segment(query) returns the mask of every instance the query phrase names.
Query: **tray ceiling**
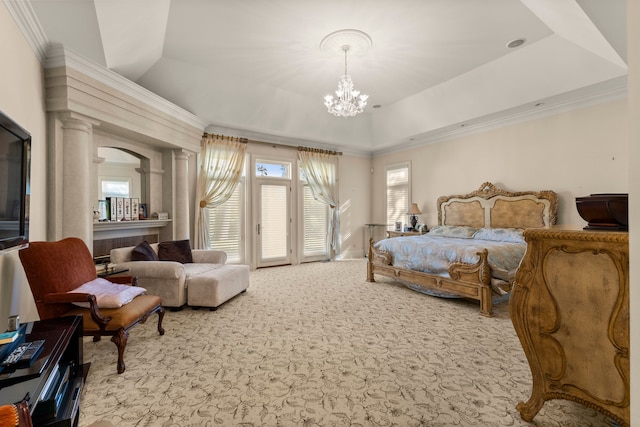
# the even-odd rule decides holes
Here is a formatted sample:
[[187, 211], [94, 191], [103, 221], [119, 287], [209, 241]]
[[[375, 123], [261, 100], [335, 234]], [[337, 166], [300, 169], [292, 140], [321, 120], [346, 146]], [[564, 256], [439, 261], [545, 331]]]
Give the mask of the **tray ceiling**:
[[[372, 153], [426, 141], [457, 130], [518, 116], [539, 109], [589, 99], [626, 87], [626, 4], [624, 0], [404, 0], [243, 1], [221, 0], [29, 0], [49, 43], [61, 43], [68, 49], [119, 74], [199, 117], [212, 131], [285, 142], [299, 141], [317, 146]], [[340, 29], [356, 29], [368, 33], [373, 45], [362, 54], [349, 55], [349, 72], [357, 88], [370, 96], [364, 114], [347, 119], [330, 116], [323, 104], [323, 96], [334, 91], [344, 68], [344, 57], [319, 48], [324, 36]], [[525, 43], [515, 49], [506, 47], [514, 39], [525, 39]]]

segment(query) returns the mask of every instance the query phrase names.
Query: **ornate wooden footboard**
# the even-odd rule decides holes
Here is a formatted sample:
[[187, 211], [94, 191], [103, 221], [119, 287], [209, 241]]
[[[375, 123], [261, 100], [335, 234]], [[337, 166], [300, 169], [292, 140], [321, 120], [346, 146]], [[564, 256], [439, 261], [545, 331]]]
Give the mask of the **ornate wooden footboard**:
[[[514, 192], [498, 189], [491, 183], [485, 182], [475, 191], [466, 195], [446, 196], [438, 198], [438, 209], [439, 225], [505, 228], [534, 228], [545, 227], [555, 224], [557, 216], [557, 195], [552, 191], [530, 192]], [[488, 262], [488, 249], [478, 252], [479, 260], [476, 264], [453, 263], [449, 266], [448, 277], [394, 267], [392, 253], [374, 248], [374, 239], [370, 239], [367, 268], [367, 282], [375, 282], [374, 274], [377, 274], [393, 278], [404, 284], [410, 284], [424, 290], [431, 290], [480, 301], [480, 313], [489, 318], [492, 314], [492, 302], [491, 269]]]
[[476, 264], [452, 263], [449, 267], [449, 278], [417, 271], [397, 268], [392, 265], [392, 257], [390, 252], [375, 250], [373, 239], [370, 239], [367, 276], [367, 282], [375, 282], [374, 274], [378, 274], [416, 285], [426, 290], [434, 290], [480, 301], [480, 311], [483, 316], [491, 317], [492, 311], [491, 271], [488, 262], [488, 253], [486, 249], [478, 254], [479, 260]]

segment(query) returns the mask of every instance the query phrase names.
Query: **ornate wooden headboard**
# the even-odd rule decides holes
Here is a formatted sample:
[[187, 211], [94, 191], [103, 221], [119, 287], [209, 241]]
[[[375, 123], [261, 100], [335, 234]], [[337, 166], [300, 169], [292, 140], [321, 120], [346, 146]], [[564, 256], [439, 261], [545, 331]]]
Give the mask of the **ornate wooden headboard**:
[[477, 190], [465, 195], [444, 196], [438, 197], [438, 225], [462, 225], [480, 228], [539, 228], [555, 224], [557, 220], [557, 196], [555, 192], [549, 190], [534, 192], [536, 191], [513, 192], [496, 188], [491, 182], [485, 182]]

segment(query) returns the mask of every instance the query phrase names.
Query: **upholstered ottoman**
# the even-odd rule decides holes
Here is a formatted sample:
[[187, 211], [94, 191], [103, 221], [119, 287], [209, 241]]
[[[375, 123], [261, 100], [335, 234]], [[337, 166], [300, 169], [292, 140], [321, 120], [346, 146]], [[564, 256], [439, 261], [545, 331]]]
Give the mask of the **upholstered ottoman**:
[[249, 285], [249, 265], [238, 265], [226, 264], [212, 270], [205, 271], [200, 274], [190, 277], [188, 281], [187, 298], [187, 305], [194, 307], [208, 307], [213, 311], [221, 304], [246, 290]]

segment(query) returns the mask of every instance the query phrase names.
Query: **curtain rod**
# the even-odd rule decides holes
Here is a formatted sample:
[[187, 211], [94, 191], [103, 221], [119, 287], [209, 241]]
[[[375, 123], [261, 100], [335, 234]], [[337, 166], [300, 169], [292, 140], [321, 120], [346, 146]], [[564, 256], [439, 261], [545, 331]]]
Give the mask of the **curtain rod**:
[[246, 138], [235, 137], [231, 136], [227, 136], [219, 134], [209, 134], [206, 132], [204, 132], [203, 137], [204, 138], [211, 136], [215, 138], [224, 139], [244, 143], [248, 143], [249, 140]]
[[299, 146], [297, 147], [298, 151], [306, 151], [316, 153], [327, 154], [332, 155], [336, 155], [340, 156], [344, 154], [343, 153], [338, 151], [328, 150], [313, 148]]
[[217, 134], [209, 134], [205, 131], [203, 137], [210, 136], [230, 139], [236, 141], [247, 143], [249, 142], [258, 144], [269, 145], [275, 148], [297, 149], [299, 151], [306, 151], [325, 154], [341, 156], [344, 153], [338, 151], [328, 150], [298, 146], [297, 147], [290, 145], [269, 142], [237, 137], [228, 136]]

